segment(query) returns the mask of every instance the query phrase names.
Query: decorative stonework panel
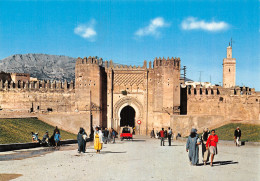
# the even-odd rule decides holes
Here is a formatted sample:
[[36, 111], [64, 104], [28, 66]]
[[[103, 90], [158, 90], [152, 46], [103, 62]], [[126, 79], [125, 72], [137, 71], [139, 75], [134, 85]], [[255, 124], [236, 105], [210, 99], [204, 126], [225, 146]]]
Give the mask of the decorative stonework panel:
[[128, 85], [126, 84], [130, 85], [128, 84], [132, 85], [136, 84], [137, 85], [143, 84], [143, 74], [115, 74], [114, 77], [114, 83], [120, 85]]

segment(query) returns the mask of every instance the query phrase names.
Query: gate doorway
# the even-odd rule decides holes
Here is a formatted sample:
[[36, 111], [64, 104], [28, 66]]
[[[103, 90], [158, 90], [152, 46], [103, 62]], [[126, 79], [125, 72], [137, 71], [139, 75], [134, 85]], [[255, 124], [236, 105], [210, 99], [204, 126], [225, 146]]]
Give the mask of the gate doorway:
[[123, 108], [120, 113], [120, 127], [128, 126], [131, 127], [135, 127], [135, 116], [136, 114], [134, 108], [130, 106], [127, 106]]

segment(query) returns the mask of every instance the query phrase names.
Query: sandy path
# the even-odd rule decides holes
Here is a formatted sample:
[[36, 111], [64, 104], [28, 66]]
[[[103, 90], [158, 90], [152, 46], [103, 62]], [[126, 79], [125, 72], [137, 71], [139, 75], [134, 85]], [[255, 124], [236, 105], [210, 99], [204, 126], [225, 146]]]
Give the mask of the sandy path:
[[[174, 142], [172, 147], [167, 146], [163, 147], [159, 146], [159, 140], [155, 139], [150, 139], [142, 137], [135, 141], [119, 141], [115, 144], [106, 144], [100, 154], [96, 154], [93, 146], [89, 146], [86, 154], [78, 154], [76, 150], [70, 150], [56, 151], [41, 156], [20, 160], [0, 161], [0, 173], [7, 173], [20, 174], [24, 175], [14, 180], [103, 180], [143, 180], [147, 181], [152, 180], [187, 180], [191, 179], [200, 180], [244, 180], [260, 180], [260, 175], [259, 171], [260, 165], [260, 146], [249, 146], [237, 147], [230, 145], [219, 144], [218, 149], [219, 153], [216, 157], [215, 161], [219, 163], [215, 167], [205, 166], [190, 166], [188, 160], [185, 150], [185, 143], [179, 142]], [[220, 166], [219, 162], [223, 163]], [[201, 155], [200, 160], [201, 163]]]

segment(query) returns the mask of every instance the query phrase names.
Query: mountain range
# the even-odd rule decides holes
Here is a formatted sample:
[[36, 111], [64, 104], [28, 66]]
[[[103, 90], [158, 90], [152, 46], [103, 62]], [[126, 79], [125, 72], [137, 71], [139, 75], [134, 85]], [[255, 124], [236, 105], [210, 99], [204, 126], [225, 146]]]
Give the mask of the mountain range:
[[75, 66], [76, 58], [74, 58], [67, 56], [59, 55], [37, 54], [16, 54], [0, 60], [0, 72], [2, 71], [10, 73], [12, 72], [21, 73], [29, 73], [31, 77], [35, 77], [41, 80], [74, 80], [75, 74]]

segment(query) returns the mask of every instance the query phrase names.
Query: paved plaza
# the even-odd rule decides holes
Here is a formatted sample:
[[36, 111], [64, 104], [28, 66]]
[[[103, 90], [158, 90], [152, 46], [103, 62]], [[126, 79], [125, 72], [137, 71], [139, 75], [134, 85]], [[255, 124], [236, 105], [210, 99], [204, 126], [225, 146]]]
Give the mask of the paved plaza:
[[[218, 154], [214, 161], [216, 166], [212, 167], [202, 165], [201, 154], [200, 155], [200, 166], [190, 166], [188, 159], [188, 155], [185, 150], [185, 142], [174, 141], [170, 148], [166, 141], [164, 147], [159, 146], [160, 141], [157, 139], [152, 139], [145, 137], [138, 137], [132, 141], [119, 141], [118, 139], [116, 144], [106, 144], [100, 154], [96, 154], [93, 148], [93, 144], [88, 146], [87, 153], [77, 154], [76, 145], [64, 146], [59, 150], [45, 152], [40, 148], [23, 151], [4, 152], [0, 154], [0, 174], [22, 174], [14, 180], [99, 180], [103, 181], [108, 180], [143, 180], [147, 181], [152, 180], [224, 180], [228, 181], [233, 180], [237, 181], [241, 180], [245, 181], [260, 180], [260, 175], [259, 171], [260, 167], [260, 147], [247, 145], [238, 148], [233, 145], [222, 142], [218, 145]], [[13, 155], [24, 152], [27, 153], [15, 160], [9, 160]], [[40, 154], [34, 154], [34, 157], [29, 157], [30, 153], [36, 153]]]

